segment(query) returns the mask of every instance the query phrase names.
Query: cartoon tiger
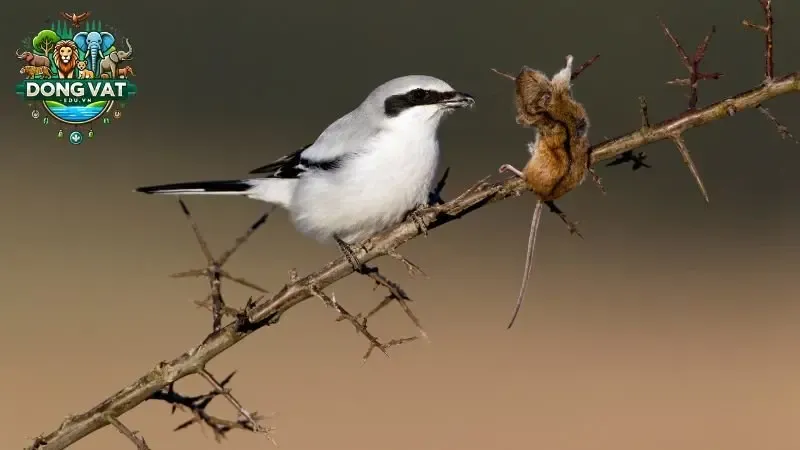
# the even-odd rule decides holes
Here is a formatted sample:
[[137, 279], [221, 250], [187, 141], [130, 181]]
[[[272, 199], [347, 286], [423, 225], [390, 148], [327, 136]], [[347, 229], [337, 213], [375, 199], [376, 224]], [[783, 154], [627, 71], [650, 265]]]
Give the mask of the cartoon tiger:
[[19, 74], [25, 74], [27, 79], [32, 79], [39, 75], [43, 78], [52, 78], [52, 73], [49, 67], [45, 66], [23, 66], [20, 70]]

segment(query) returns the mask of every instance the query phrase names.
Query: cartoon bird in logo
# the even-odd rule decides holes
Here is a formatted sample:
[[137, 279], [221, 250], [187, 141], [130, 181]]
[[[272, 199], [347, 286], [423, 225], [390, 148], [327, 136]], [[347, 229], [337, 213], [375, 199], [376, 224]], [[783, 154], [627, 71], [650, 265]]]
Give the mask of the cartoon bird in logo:
[[61, 16], [72, 23], [76, 28], [80, 27], [81, 22], [85, 21], [92, 13], [88, 11], [80, 14], [72, 13], [71, 14], [64, 12], [60, 12]]

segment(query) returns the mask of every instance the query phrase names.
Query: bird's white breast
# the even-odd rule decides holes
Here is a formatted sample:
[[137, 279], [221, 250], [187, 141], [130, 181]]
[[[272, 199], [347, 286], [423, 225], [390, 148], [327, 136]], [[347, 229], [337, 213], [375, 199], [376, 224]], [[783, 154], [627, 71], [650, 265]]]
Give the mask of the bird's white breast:
[[426, 202], [436, 171], [439, 154], [438, 143], [433, 129], [430, 133], [405, 133], [398, 130], [385, 130], [370, 138], [361, 153], [346, 160], [338, 170], [318, 176], [308, 176], [300, 179], [290, 209], [291, 217], [298, 229], [321, 240], [329, 240], [334, 233], [347, 242], [355, 243], [402, 220], [407, 213], [417, 206]]

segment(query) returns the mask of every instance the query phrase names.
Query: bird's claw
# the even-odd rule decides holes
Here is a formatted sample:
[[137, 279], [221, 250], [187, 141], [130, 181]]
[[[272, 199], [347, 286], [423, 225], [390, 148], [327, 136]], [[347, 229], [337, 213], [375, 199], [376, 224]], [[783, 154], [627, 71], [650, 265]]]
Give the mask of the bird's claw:
[[353, 268], [354, 272], [362, 272], [364, 268], [364, 264], [359, 261], [354, 252], [352, 247], [347, 243], [337, 236], [334, 236], [334, 238], [341, 251]]
[[423, 219], [422, 216], [430, 206], [428, 205], [420, 205], [415, 209], [408, 213], [408, 218], [413, 220], [419, 231], [423, 236], [428, 237], [428, 228]]

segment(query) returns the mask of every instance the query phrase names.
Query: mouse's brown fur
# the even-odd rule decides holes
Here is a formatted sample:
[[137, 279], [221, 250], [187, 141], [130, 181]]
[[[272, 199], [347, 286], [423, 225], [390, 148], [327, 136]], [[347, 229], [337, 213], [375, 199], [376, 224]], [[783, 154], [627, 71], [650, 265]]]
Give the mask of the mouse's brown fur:
[[516, 79], [516, 97], [517, 123], [524, 126], [536, 128], [536, 140], [528, 146], [532, 156], [522, 171], [525, 180], [542, 201], [553, 201], [568, 193], [584, 181], [589, 164], [588, 116], [584, 107], [572, 98], [570, 88], [570, 80], [572, 72], [572, 57], [567, 57], [567, 66], [550, 79], [540, 71], [524, 67]]
[[572, 56], [568, 56], [566, 66], [551, 78], [539, 71], [525, 67], [515, 79], [516, 89], [515, 103], [517, 112], [516, 122], [523, 126], [536, 128], [535, 141], [529, 144], [530, 159], [521, 171], [508, 164], [501, 166], [500, 171], [509, 171], [524, 179], [532, 191], [539, 197], [534, 212], [529, 235], [523, 280], [509, 327], [513, 325], [525, 295], [528, 279], [532, 271], [534, 250], [542, 210], [544, 203], [563, 220], [572, 233], [578, 233], [577, 228], [553, 202], [572, 190], [583, 182], [590, 167], [590, 146], [588, 138], [589, 121], [585, 108], [572, 98], [570, 88], [572, 73]]

